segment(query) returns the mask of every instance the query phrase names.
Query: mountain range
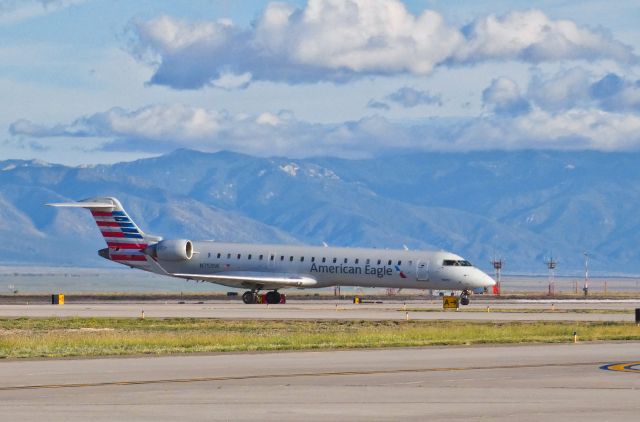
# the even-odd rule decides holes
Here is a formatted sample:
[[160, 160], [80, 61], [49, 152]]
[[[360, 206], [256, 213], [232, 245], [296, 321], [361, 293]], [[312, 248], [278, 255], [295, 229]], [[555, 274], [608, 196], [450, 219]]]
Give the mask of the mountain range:
[[105, 266], [112, 265], [95, 254], [104, 244], [89, 214], [78, 210], [48, 208], [42, 204], [102, 196], [117, 196], [140, 227], [147, 232], [170, 237], [227, 241], [322, 244], [386, 248], [443, 249], [456, 252], [487, 271], [494, 256], [504, 259], [506, 272], [546, 273], [545, 260], [552, 256], [558, 260], [558, 274], [580, 273], [584, 266], [584, 253], [588, 251], [590, 271], [597, 274], [640, 274], [640, 250], [637, 246], [640, 226], [640, 153], [530, 151], [443, 153], [430, 152], [352, 160], [331, 157], [298, 159], [279, 157], [263, 158], [228, 152], [208, 153], [183, 149], [159, 157], [108, 165], [71, 167], [32, 160], [0, 160], [0, 264]]

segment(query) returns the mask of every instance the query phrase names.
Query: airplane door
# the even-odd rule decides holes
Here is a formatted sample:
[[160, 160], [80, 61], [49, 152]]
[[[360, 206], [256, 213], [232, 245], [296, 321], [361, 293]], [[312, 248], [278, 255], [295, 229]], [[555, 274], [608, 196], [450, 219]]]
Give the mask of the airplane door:
[[428, 261], [419, 261], [417, 262], [416, 275], [417, 281], [429, 281]]

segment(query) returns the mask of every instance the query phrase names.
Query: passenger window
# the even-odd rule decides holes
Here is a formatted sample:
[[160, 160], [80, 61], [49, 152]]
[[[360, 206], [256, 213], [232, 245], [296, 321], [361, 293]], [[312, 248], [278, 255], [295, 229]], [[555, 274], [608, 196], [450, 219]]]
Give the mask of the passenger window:
[[344, 258], [344, 264], [347, 264], [348, 263], [348, 259], [346, 258]]
[[259, 255], [259, 260], [263, 260], [263, 255]]
[[323, 263], [327, 262], [326, 261], [326, 257], [323, 257], [322, 260]]
[[301, 257], [300, 260], [300, 262], [304, 262], [304, 257]]
[[237, 254], [237, 259], [241, 259], [241, 254]]
[[252, 256], [250, 253], [248, 256], [249, 261], [250, 259], [251, 261]]
[[398, 260], [397, 264], [399, 267], [402, 263], [402, 261], [400, 260]]
[[359, 259], [357, 257], [355, 260], [355, 264], [358, 264], [359, 263]]
[[338, 262], [337, 261], [337, 258], [334, 257], [332, 261], [334, 263]]
[[293, 261], [294, 257], [292, 256], [290, 256], [290, 261]]
[[312, 257], [311, 260], [311, 262], [315, 262], [315, 257]]
[[412, 260], [409, 260], [408, 264], [411, 266], [412, 264]]
[[218, 260], [219, 259], [221, 258], [221, 254], [219, 252], [217, 255]]
[[280, 259], [282, 262], [284, 260], [284, 256], [281, 256]]
[[270, 255], [270, 261], [274, 261], [275, 256], [274, 255]]
[[379, 259], [377, 262], [378, 266], [379, 265], [381, 264], [381, 260]]
[[231, 255], [229, 252], [227, 255], [227, 259], [231, 259]]
[[392, 260], [388, 260], [388, 265], [392, 265]]
[[366, 264], [369, 265], [370, 263], [370, 259], [366, 259]]

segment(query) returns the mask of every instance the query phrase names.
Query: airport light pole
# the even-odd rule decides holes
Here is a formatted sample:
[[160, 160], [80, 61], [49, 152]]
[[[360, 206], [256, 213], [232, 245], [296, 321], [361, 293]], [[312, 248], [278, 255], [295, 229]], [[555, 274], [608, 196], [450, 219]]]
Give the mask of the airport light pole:
[[555, 270], [557, 265], [557, 261], [555, 261], [552, 256], [546, 263], [549, 273], [548, 279], [549, 283], [548, 290], [548, 295], [552, 297], [555, 293]]
[[585, 296], [589, 295], [588, 294], [588, 269], [589, 257], [590, 257], [589, 253], [585, 251], [583, 254], [585, 258], [585, 274], [583, 291]]
[[492, 264], [496, 274], [496, 285], [494, 288], [494, 294], [498, 295], [499, 297], [501, 290], [501, 270], [503, 266], [503, 262], [502, 259], [493, 259]]

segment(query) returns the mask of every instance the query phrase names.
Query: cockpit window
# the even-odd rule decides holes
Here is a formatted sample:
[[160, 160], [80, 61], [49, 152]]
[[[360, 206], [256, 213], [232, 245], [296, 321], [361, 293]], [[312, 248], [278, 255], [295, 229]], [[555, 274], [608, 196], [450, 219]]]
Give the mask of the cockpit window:
[[443, 266], [464, 266], [469, 267], [473, 265], [468, 261], [466, 260], [443, 260]]

